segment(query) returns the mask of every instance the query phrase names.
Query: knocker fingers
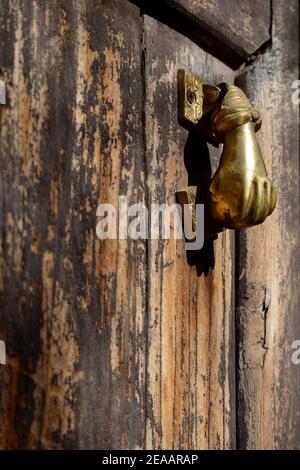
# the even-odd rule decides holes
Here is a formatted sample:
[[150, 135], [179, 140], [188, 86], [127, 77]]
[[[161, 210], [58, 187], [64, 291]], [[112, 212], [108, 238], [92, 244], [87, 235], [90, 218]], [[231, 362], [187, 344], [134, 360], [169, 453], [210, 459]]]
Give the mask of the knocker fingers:
[[246, 225], [254, 225], [261, 224], [274, 210], [276, 203], [276, 195], [274, 187], [271, 181], [266, 177], [254, 177], [250, 185], [249, 189], [245, 190], [242, 204], [241, 215], [241, 220]]

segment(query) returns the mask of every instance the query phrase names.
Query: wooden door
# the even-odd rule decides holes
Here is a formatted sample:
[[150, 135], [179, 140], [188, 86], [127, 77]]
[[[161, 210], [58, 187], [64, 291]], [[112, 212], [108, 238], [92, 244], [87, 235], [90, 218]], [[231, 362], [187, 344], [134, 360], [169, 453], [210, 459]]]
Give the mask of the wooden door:
[[[300, 448], [300, 368], [291, 361], [293, 341], [300, 339], [299, 304], [299, 121], [297, 105], [292, 103], [292, 83], [298, 78], [297, 1], [229, 1], [201, 2], [196, 0], [148, 2], [120, 0], [3, 0], [0, 7], [0, 73], [7, 86], [7, 104], [0, 109], [1, 204], [1, 284], [0, 339], [6, 342], [7, 364], [0, 367], [0, 447], [4, 449], [94, 449], [171, 449]], [[196, 182], [200, 159], [208, 155], [177, 122], [177, 69], [186, 68], [210, 83], [237, 83], [246, 92], [263, 116], [263, 128], [258, 136], [269, 173], [278, 189], [278, 205], [273, 215], [262, 225], [237, 234], [227, 230], [191, 259], [187, 257], [183, 240], [98, 240], [96, 233], [96, 210], [100, 203], [118, 204], [120, 194], [128, 197], [129, 204], [174, 204], [177, 189]], [[212, 170], [218, 165], [220, 150], [209, 146]]]

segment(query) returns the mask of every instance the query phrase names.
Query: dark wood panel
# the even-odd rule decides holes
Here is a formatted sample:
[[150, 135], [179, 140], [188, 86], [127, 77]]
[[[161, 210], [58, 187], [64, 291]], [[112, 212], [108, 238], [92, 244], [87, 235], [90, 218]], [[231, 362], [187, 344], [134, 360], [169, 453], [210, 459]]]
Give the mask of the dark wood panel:
[[0, 336], [7, 344], [8, 365], [0, 370], [1, 389], [0, 448], [134, 448], [143, 446], [145, 431], [144, 403], [146, 290], [146, 271], [145, 242], [107, 240], [100, 242], [96, 237], [96, 207], [101, 202], [118, 203], [119, 194], [127, 195], [129, 203], [144, 200], [143, 134], [141, 120], [142, 92], [140, 50], [140, 20], [138, 8], [125, 1], [8, 1], [1, 2], [0, 15], [1, 74], [7, 82], [8, 104], [2, 108], [0, 149], [1, 163], [1, 299]]
[[267, 46], [270, 42], [271, 1], [267, 0], [238, 0], [211, 0], [207, 1], [193, 0], [133, 0], [133, 2], [141, 7], [141, 12], [152, 16], [180, 32], [194, 41], [200, 46], [205, 48], [216, 57], [235, 68], [260, 49]]
[[238, 375], [238, 422], [237, 430], [239, 447], [250, 449], [300, 449], [300, 366], [292, 364], [292, 342], [300, 339], [299, 302], [300, 262], [299, 240], [300, 200], [299, 177], [299, 105], [292, 102], [292, 84], [299, 76], [299, 48], [298, 41], [299, 27], [298, 2], [277, 0], [273, 5], [272, 51], [263, 55], [237, 79], [237, 83], [248, 93], [254, 104], [261, 111], [263, 122], [262, 128], [258, 135], [269, 174], [277, 187], [278, 199], [276, 210], [265, 223], [241, 233], [239, 239], [237, 315], [239, 362]]
[[[148, 329], [147, 382], [147, 425], [146, 444], [148, 448], [179, 449], [221, 449], [235, 446], [235, 360], [233, 326], [234, 322], [232, 234], [228, 231], [216, 241], [206, 246], [205, 266], [198, 260], [187, 259], [183, 240], [149, 240], [148, 255], [148, 302], [149, 306]], [[197, 141], [194, 153], [190, 153], [191, 136], [179, 126], [177, 118], [177, 68], [189, 69], [211, 83], [233, 80], [233, 72], [226, 66], [206, 53], [179, 33], [145, 15], [144, 20], [145, 92], [146, 100], [145, 117], [148, 202], [159, 204], [174, 204], [176, 190], [198, 181], [201, 166], [207, 159], [207, 148]], [[214, 154], [214, 166], [219, 157], [220, 150]]]

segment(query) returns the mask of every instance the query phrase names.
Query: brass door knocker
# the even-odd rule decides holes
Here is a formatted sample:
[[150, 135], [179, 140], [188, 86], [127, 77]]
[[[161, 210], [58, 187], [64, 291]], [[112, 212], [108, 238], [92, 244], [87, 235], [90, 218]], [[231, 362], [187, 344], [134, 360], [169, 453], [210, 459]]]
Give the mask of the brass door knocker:
[[[209, 193], [207, 199], [209, 207], [209, 213], [217, 228], [215, 232], [221, 231], [223, 228], [240, 229], [262, 223], [274, 210], [276, 203], [276, 191], [271, 181], [268, 177], [266, 169], [255, 133], [260, 129], [261, 123], [260, 115], [251, 105], [247, 97], [239, 87], [223, 83], [217, 86], [208, 85], [192, 74], [183, 70], [178, 70], [178, 107], [179, 123], [187, 129], [196, 128], [205, 140], [216, 145], [223, 144], [223, 149], [219, 165], [208, 187]], [[177, 192], [177, 199], [182, 204], [195, 204], [196, 198], [196, 187], [189, 187]]]

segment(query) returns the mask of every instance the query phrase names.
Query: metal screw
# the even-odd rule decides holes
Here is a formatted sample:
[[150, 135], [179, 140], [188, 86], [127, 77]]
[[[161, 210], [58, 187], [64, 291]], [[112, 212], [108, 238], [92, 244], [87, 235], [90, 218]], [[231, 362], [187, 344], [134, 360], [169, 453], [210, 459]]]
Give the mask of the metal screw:
[[189, 89], [187, 92], [187, 99], [190, 104], [194, 103], [196, 100], [196, 96], [195, 92]]

